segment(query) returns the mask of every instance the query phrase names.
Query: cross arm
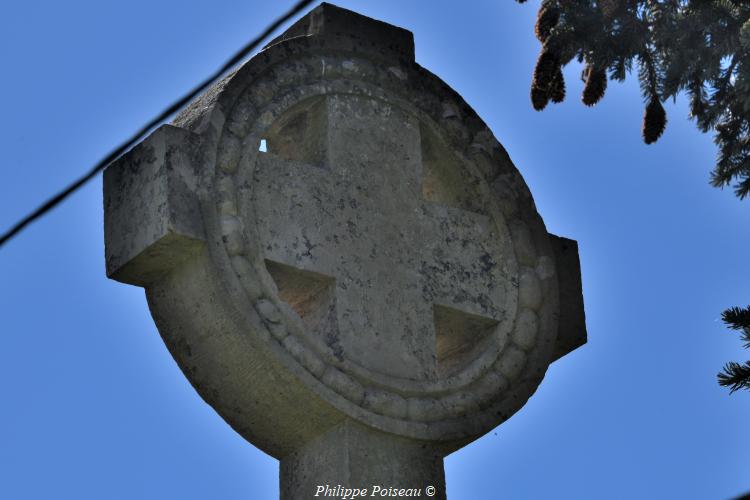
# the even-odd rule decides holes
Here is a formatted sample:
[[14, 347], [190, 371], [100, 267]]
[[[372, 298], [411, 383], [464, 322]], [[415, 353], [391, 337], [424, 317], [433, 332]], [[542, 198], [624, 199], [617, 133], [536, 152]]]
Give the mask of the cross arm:
[[107, 276], [115, 280], [139, 286], [145, 286], [173, 268], [200, 248], [204, 239], [202, 221], [197, 197], [194, 190], [196, 181], [193, 169], [194, 153], [200, 137], [190, 131], [164, 124], [131, 150], [107, 167], [103, 174], [105, 219], [105, 254]]
[[550, 239], [555, 256], [558, 277], [560, 313], [558, 320], [558, 334], [553, 356], [553, 361], [566, 355], [586, 343], [587, 337], [578, 247], [577, 241], [554, 235], [550, 233]]

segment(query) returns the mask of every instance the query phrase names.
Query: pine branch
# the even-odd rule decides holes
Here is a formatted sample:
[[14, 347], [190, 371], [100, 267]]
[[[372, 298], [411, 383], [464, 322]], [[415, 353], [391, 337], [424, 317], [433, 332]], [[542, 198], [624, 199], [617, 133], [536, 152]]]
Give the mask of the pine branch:
[[741, 338], [746, 349], [750, 349], [750, 306], [745, 308], [733, 307], [722, 312], [722, 320], [729, 329], [742, 331]]
[[730, 362], [725, 365], [722, 372], [717, 374], [718, 382], [721, 387], [730, 387], [730, 394], [731, 394], [740, 389], [745, 389], [750, 390], [750, 360], [743, 365], [735, 362]]
[[557, 64], [549, 64], [540, 57], [531, 91], [534, 108], [541, 111], [550, 101], [557, 102], [564, 96], [557, 76], [559, 69], [575, 59], [587, 65], [582, 101], [590, 107], [603, 97], [607, 78], [623, 82], [631, 71], [634, 62], [638, 63], [638, 75], [646, 106], [643, 127], [644, 140], [649, 144], [660, 137], [667, 121], [661, 102], [684, 91], [689, 95], [691, 115], [702, 132], [714, 131], [719, 154], [711, 176], [711, 184], [721, 188], [731, 185], [739, 199], [750, 197], [750, 1], [737, 0], [542, 0], [534, 32], [543, 44], [543, 51], [554, 55]]
[[[735, 362], [730, 362], [725, 365], [722, 372], [717, 375], [719, 384], [725, 387], [730, 387], [730, 394], [740, 389], [750, 389], [750, 360], [743, 365]], [[742, 331], [741, 336], [745, 348], [750, 348], [750, 306], [745, 308], [737, 307], [729, 308], [722, 312], [722, 320], [729, 329]]]
[[733, 307], [722, 312], [722, 320], [730, 329], [737, 330], [750, 328], [750, 306], [745, 308]]

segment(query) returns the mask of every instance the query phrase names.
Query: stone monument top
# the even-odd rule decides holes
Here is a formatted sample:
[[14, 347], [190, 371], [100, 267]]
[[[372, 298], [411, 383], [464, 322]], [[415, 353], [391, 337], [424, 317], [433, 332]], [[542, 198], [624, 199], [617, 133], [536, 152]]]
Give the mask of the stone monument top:
[[515, 413], [535, 391], [551, 362], [586, 342], [576, 243], [547, 233], [523, 179], [485, 124], [455, 91], [415, 62], [412, 33], [325, 3], [310, 12], [240, 68], [217, 84], [104, 172], [106, 269], [111, 278], [145, 288], [151, 313], [169, 350], [198, 393], [244, 438], [281, 461], [281, 490], [283, 498], [309, 498], [321, 484], [361, 487], [383, 486], [425, 488], [430, 482], [444, 499], [442, 457], [484, 434]]

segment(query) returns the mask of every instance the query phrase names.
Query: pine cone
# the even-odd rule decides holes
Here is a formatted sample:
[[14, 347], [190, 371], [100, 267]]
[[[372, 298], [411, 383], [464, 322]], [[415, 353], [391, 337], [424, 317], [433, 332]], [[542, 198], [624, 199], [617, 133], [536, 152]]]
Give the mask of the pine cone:
[[555, 76], [560, 67], [558, 59], [552, 52], [544, 48], [540, 54], [535, 67], [532, 85], [546, 92], [550, 87]]
[[544, 109], [548, 103], [549, 97], [547, 90], [540, 88], [532, 84], [531, 91], [531, 99], [533, 107], [536, 111], [540, 111]]
[[535, 26], [535, 35], [540, 42], [545, 43], [549, 36], [551, 29], [557, 25], [560, 15], [559, 10], [553, 6], [544, 6], [538, 11], [537, 20]]
[[566, 93], [565, 83], [563, 73], [559, 67], [553, 79], [551, 86], [549, 90], [549, 96], [550, 100], [554, 103], [559, 103], [563, 101], [565, 97]]
[[604, 95], [607, 85], [607, 77], [604, 69], [597, 69], [590, 65], [585, 69], [586, 79], [585, 86], [582, 95], [582, 102], [587, 106], [593, 106], [601, 100]]
[[666, 124], [666, 113], [658, 98], [652, 97], [646, 108], [643, 121], [642, 133], [645, 144], [651, 144], [658, 140], [664, 131]]

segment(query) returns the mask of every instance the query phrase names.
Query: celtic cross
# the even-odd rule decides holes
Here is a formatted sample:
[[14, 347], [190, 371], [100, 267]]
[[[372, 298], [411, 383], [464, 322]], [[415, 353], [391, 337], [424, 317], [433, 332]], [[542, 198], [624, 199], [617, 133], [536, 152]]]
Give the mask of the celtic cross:
[[323, 2], [245, 64], [205, 93], [177, 116], [107, 168], [104, 175], [105, 234], [107, 275], [118, 281], [144, 287], [154, 321], [172, 356], [200, 396], [245, 439], [281, 461], [281, 498], [314, 498], [321, 488], [405, 488], [424, 498], [445, 498], [443, 457], [491, 430], [519, 410], [540, 384], [549, 364], [587, 341], [576, 242], [548, 234], [519, 171], [482, 121], [455, 91], [415, 62], [412, 34], [406, 31]]

